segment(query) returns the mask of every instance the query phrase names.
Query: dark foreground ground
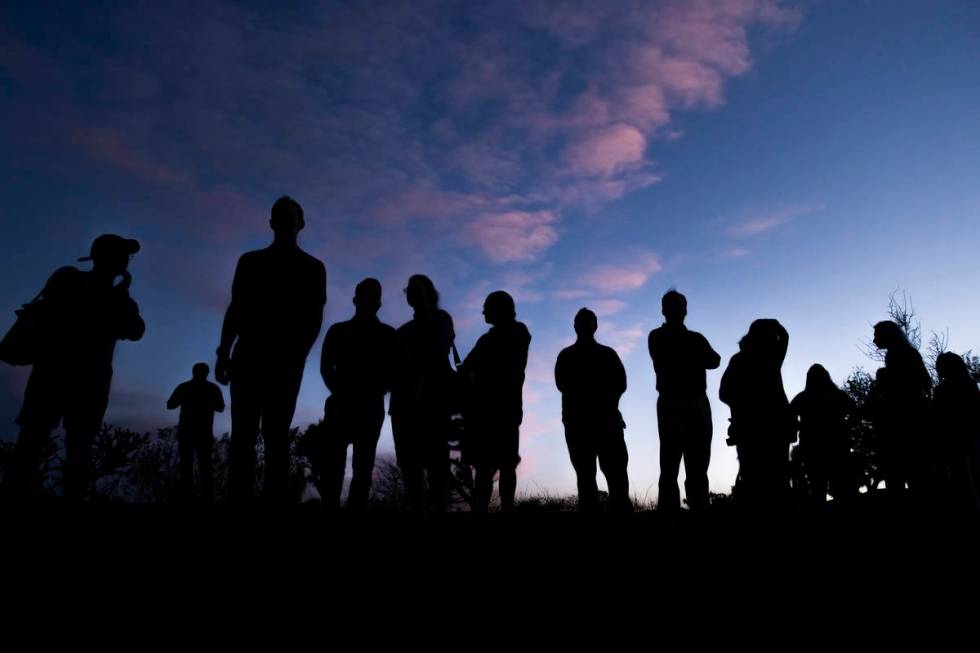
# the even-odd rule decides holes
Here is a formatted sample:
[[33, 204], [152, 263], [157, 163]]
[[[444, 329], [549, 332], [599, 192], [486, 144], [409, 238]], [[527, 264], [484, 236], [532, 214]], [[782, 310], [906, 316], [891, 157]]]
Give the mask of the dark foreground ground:
[[[233, 511], [221, 505], [195, 510], [171, 506], [95, 505], [72, 509], [56, 504], [25, 510], [3, 509], [0, 530], [0, 562], [3, 566], [0, 613], [10, 622], [64, 610], [99, 622], [168, 623], [175, 628], [194, 623], [241, 635], [281, 622], [293, 629], [352, 628], [367, 639], [407, 634], [392, 624], [409, 622], [415, 637], [442, 637], [443, 629], [475, 621], [480, 628], [544, 630], [557, 637], [596, 627], [646, 631], [686, 629], [687, 636], [761, 637], [776, 622], [810, 638], [837, 633], [883, 610], [884, 633], [901, 634], [928, 625], [933, 650], [940, 636], [961, 625], [975, 633], [966, 648], [974, 648], [980, 621], [980, 528], [975, 520], [903, 508], [889, 509], [879, 501], [866, 500], [853, 511], [747, 516], [729, 505], [701, 514], [664, 515], [650, 510], [629, 515], [585, 515], [534, 508], [511, 515], [458, 513], [424, 518], [386, 511], [327, 514], [315, 505]], [[781, 649], [797, 647], [780, 638]]]

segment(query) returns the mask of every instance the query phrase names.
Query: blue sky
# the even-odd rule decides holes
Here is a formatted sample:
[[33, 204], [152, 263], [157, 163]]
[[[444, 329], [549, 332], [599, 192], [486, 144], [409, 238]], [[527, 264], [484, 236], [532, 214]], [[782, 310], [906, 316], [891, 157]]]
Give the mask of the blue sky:
[[[1, 329], [14, 320], [12, 309], [35, 294], [51, 271], [86, 253], [92, 238], [106, 231], [139, 238], [145, 247], [133, 262], [134, 291], [149, 326], [144, 341], [119, 345], [109, 420], [143, 429], [176, 421], [162, 404], [194, 362], [212, 358], [237, 256], [268, 242], [267, 209], [280, 193], [297, 197], [308, 214], [302, 245], [326, 262], [330, 284], [325, 324], [349, 317], [353, 284], [364, 276], [378, 276], [386, 289], [382, 318], [396, 326], [411, 317], [400, 290], [413, 271], [432, 275], [454, 320], [464, 354], [484, 329], [479, 310], [486, 293], [499, 288], [511, 291], [532, 334], [519, 485], [529, 491], [571, 492], [575, 484], [561, 432], [559, 400], [551, 375], [556, 352], [572, 340], [571, 317], [583, 305], [600, 313], [599, 338], [620, 350], [631, 385], [623, 400], [634, 493], [654, 499], [658, 472], [654, 377], [645, 349], [646, 332], [660, 323], [659, 296], [674, 285], [690, 298], [689, 326], [705, 333], [726, 362], [753, 318], [777, 317], [792, 336], [783, 375], [788, 394], [800, 390], [808, 365], [821, 361], [840, 382], [855, 365], [873, 366], [858, 349], [896, 288], [908, 291], [928, 330], [949, 330], [953, 350], [980, 347], [980, 317], [975, 306], [980, 209], [980, 6], [971, 2], [777, 2], [773, 0], [719, 0], [714, 2], [491, 3], [296, 4], [286, 13], [271, 4], [120, 3], [7, 5], [0, 9], [0, 172], [4, 196], [0, 250], [9, 270], [0, 280]], [[734, 452], [723, 446], [728, 409], [716, 401], [719, 372], [708, 374], [715, 419], [711, 488], [728, 489], [737, 468]], [[0, 368], [0, 436], [11, 438], [26, 371]], [[296, 424], [318, 420], [326, 391], [316, 371], [317, 343], [305, 378]]]

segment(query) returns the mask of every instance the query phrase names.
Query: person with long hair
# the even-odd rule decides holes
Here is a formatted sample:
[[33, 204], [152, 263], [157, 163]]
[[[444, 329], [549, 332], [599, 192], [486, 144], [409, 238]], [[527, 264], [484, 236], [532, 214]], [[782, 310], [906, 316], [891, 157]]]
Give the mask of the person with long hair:
[[487, 295], [483, 310], [485, 321], [492, 326], [478, 341], [463, 363], [462, 372], [470, 387], [466, 421], [471, 432], [469, 448], [476, 471], [474, 511], [486, 513], [491, 498], [494, 475], [499, 471], [499, 494], [502, 512], [513, 511], [517, 481], [516, 470], [520, 461], [519, 448], [519, 431], [523, 416], [522, 392], [531, 336], [526, 326], [517, 320], [514, 300], [508, 293], [498, 290]]
[[875, 419], [879, 432], [881, 466], [888, 493], [894, 498], [903, 496], [907, 484], [910, 491], [920, 496], [928, 491], [929, 479], [928, 465], [929, 452], [922, 450], [922, 435], [925, 431], [932, 381], [919, 353], [911, 344], [899, 325], [892, 321], [881, 321], [874, 326], [874, 344], [885, 352], [884, 365], [876, 374], [877, 414]]
[[389, 412], [391, 416], [397, 463], [403, 475], [412, 510], [442, 512], [446, 507], [449, 473], [449, 457], [448, 438], [451, 425], [453, 370], [448, 359], [455, 337], [452, 317], [439, 307], [439, 295], [431, 279], [424, 275], [412, 275], [405, 289], [406, 299], [413, 310], [413, 318], [398, 329], [395, 336], [395, 365]]
[[934, 435], [939, 440], [943, 471], [947, 474], [952, 509], [980, 513], [980, 466], [980, 389], [970, 374], [969, 370], [961, 357], [951, 352], [945, 352], [937, 357], [936, 368], [939, 382], [935, 389], [933, 409], [937, 429]]
[[822, 365], [816, 364], [810, 367], [807, 374], [805, 389], [792, 400], [791, 407], [793, 413], [799, 421], [798, 425], [803, 472], [806, 478], [806, 492], [808, 503], [816, 507], [825, 504], [828, 493], [838, 502], [844, 503], [852, 500], [857, 490], [850, 468], [850, 441], [848, 429], [849, 417], [854, 413], [855, 407], [849, 396], [834, 383], [828, 371]]

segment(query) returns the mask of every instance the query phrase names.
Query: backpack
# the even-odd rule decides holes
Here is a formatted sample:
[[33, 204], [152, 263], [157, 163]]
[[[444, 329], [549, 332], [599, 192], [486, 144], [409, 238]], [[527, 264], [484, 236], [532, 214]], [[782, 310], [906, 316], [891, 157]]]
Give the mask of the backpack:
[[14, 366], [21, 366], [32, 365], [36, 360], [41, 347], [41, 325], [46, 307], [40, 294], [31, 301], [15, 311], [17, 318], [14, 324], [0, 342], [0, 360]]

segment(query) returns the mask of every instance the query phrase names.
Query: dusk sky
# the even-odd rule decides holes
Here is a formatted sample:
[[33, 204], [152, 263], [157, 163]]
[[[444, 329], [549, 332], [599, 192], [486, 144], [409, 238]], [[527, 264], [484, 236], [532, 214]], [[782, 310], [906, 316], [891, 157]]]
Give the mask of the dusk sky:
[[[411, 273], [429, 274], [454, 320], [463, 356], [484, 330], [481, 302], [494, 289], [509, 291], [533, 336], [525, 392], [518, 491], [571, 494], [576, 484], [565, 446], [552, 370], [558, 351], [573, 341], [572, 317], [584, 305], [599, 313], [599, 340], [619, 350], [630, 382], [623, 402], [632, 489], [639, 499], [655, 499], [659, 471], [655, 379], [646, 348], [647, 332], [661, 323], [660, 296], [673, 286], [689, 297], [688, 326], [706, 335], [726, 364], [753, 318], [777, 317], [791, 334], [783, 376], [789, 397], [801, 390], [808, 366], [821, 362], [840, 383], [855, 366], [875, 367], [860, 349], [896, 289], [907, 291], [928, 330], [946, 331], [955, 352], [979, 347], [980, 195], [980, 1], [714, 1], [254, 3], [192, 2], [0, 2], [0, 257], [0, 330], [13, 323], [15, 308], [34, 297], [52, 271], [87, 254], [93, 237], [108, 231], [139, 239], [143, 248], [129, 267], [147, 330], [142, 342], [118, 344], [108, 422], [143, 430], [177, 423], [164, 401], [197, 360], [212, 364], [236, 261], [242, 252], [269, 244], [268, 211], [278, 195], [293, 195], [306, 210], [300, 245], [327, 265], [328, 295], [324, 327], [351, 316], [353, 286], [368, 275], [384, 283], [383, 320], [398, 327], [412, 316], [401, 291]], [[737, 469], [735, 452], [724, 445], [729, 412], [717, 399], [721, 370], [708, 374], [715, 428], [710, 477], [712, 490], [729, 491]], [[11, 439], [29, 368], [0, 367], [0, 437]], [[327, 392], [318, 372], [321, 336], [309, 359], [294, 426], [319, 420]], [[215, 421], [217, 434], [229, 430], [227, 413]], [[387, 423], [379, 450], [393, 449]]]

